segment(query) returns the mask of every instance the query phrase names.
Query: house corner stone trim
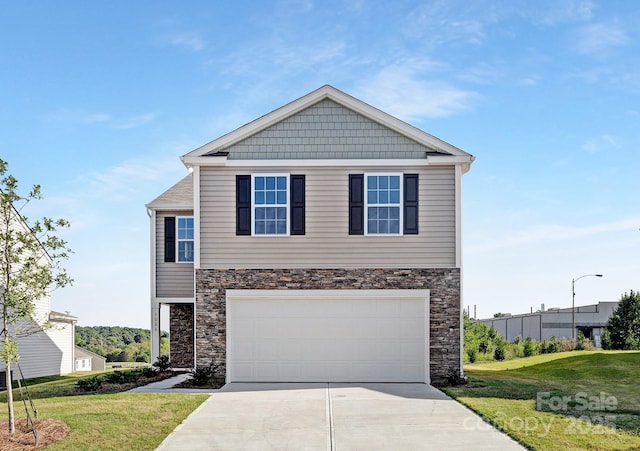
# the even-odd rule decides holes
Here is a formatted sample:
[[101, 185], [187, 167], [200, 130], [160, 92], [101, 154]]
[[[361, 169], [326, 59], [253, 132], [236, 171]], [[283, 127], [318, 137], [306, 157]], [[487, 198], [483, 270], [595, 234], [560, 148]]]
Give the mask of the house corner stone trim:
[[429, 351], [431, 383], [437, 383], [445, 380], [452, 374], [461, 374], [460, 359], [460, 314], [461, 310], [460, 295], [460, 268], [442, 268], [382, 269], [359, 268], [355, 269], [196, 269], [196, 340], [197, 354], [196, 367], [208, 366], [212, 363], [217, 366], [219, 376], [224, 377], [226, 372], [226, 289], [267, 290], [282, 289], [309, 290], [371, 289], [375, 290], [396, 289], [428, 289], [430, 293], [429, 314]]
[[194, 323], [193, 304], [171, 304], [169, 318], [170, 356], [171, 366], [175, 368], [194, 368], [194, 332], [193, 327]]

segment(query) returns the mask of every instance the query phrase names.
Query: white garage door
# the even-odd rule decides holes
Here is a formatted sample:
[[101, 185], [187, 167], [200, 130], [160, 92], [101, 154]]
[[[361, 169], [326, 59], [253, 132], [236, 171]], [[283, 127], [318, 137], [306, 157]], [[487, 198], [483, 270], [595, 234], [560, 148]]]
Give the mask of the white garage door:
[[227, 290], [227, 380], [231, 382], [249, 381], [279, 382], [428, 382], [428, 290]]

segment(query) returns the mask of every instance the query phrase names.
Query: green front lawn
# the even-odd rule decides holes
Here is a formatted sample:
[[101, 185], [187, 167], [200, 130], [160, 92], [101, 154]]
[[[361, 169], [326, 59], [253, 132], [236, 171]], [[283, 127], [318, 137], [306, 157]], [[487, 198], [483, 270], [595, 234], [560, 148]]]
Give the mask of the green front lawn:
[[[71, 429], [68, 437], [48, 447], [47, 450], [119, 450], [123, 449], [138, 450], [154, 450], [168, 434], [208, 397], [207, 395], [172, 394], [120, 393], [93, 395], [61, 396], [70, 390], [80, 378], [88, 377], [88, 373], [75, 373], [71, 375], [27, 381], [39, 418], [50, 418], [64, 421]], [[14, 406], [17, 418], [24, 418], [25, 410], [18, 391], [14, 390]], [[3, 391], [0, 395], [0, 401], [5, 407], [0, 412], [0, 427], [6, 427], [7, 416], [6, 407], [6, 395]]]
[[597, 450], [640, 449], [640, 352], [570, 352], [544, 355], [508, 361], [467, 365], [464, 372], [470, 377], [470, 385], [445, 389], [447, 392], [522, 443], [534, 449], [592, 449]]

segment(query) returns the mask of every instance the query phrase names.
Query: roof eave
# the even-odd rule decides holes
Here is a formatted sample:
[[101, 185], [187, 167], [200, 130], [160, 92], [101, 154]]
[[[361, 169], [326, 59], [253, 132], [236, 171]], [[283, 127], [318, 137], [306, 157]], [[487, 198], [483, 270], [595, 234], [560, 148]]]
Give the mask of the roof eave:
[[[281, 107], [239, 128], [184, 155], [180, 158], [186, 166], [201, 164], [205, 162], [197, 158], [215, 151], [226, 148], [295, 114], [322, 100], [329, 99], [361, 114], [378, 123], [396, 131], [431, 149], [444, 151], [454, 156], [470, 156], [466, 152], [372, 106], [341, 91], [329, 85], [325, 85], [320, 88]], [[211, 156], [205, 158], [215, 158], [226, 159], [226, 157]], [[207, 162], [207, 166], [214, 164]]]

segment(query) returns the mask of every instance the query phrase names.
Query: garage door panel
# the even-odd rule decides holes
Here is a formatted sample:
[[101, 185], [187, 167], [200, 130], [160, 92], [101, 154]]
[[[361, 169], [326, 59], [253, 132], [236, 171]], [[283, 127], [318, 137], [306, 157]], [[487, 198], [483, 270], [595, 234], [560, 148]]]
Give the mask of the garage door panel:
[[400, 338], [409, 340], [414, 339], [419, 339], [425, 336], [425, 330], [424, 332], [425, 325], [425, 318], [418, 317], [414, 318], [404, 319], [400, 320], [400, 327], [399, 336]]
[[354, 297], [344, 296], [325, 297], [303, 295], [279, 299], [272, 293], [267, 298], [235, 298], [229, 301], [227, 313], [228, 329], [228, 368], [230, 381], [334, 382], [424, 382], [426, 378], [427, 357], [426, 298], [403, 298], [383, 297], [376, 293], [372, 298], [363, 297], [360, 290]]
[[275, 321], [254, 320], [247, 326], [252, 328], [252, 334], [250, 335], [252, 338], [269, 339], [274, 339], [278, 338], [278, 333], [279, 329], [277, 320]]
[[[277, 340], [277, 357], [273, 360], [279, 360], [287, 362], [294, 362], [299, 361], [304, 358], [305, 350], [305, 346], [300, 341], [291, 339], [285, 340]], [[260, 360], [263, 356], [257, 356], [257, 359]]]
[[402, 360], [406, 362], [413, 361], [419, 362], [423, 360], [424, 346], [419, 345], [414, 342], [403, 342], [400, 347]]

